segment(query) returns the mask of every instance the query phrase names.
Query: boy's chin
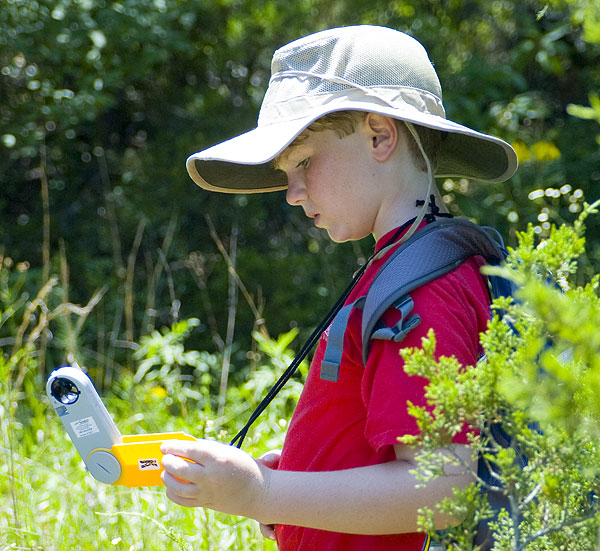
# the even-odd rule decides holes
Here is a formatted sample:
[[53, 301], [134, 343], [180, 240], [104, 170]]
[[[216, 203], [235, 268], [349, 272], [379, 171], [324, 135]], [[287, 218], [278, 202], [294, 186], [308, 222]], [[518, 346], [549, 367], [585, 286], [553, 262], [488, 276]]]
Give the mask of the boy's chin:
[[356, 236], [346, 233], [334, 232], [336, 231], [326, 228], [330, 240], [336, 243], [343, 243], [351, 241], [357, 241], [367, 236], [369, 234], [363, 235], [356, 235]]
[[340, 235], [336, 232], [332, 230], [329, 228], [324, 228], [327, 233], [330, 240], [336, 243], [342, 243], [348, 241], [349, 239], [344, 236]]

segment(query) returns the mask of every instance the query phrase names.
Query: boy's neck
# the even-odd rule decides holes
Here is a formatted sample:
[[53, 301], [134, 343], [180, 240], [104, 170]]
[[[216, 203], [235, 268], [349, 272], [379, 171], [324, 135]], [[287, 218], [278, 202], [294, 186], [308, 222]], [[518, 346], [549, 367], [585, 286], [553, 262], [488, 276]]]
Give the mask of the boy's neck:
[[[399, 227], [407, 221], [419, 216], [423, 208], [422, 200], [426, 202], [426, 214], [430, 212], [430, 199], [427, 195], [427, 175], [421, 172], [415, 175], [415, 180], [404, 182], [389, 194], [387, 200], [383, 201], [373, 229], [373, 236], [376, 242], [389, 232]], [[439, 213], [448, 213], [438, 189], [434, 181], [429, 194], [434, 196], [435, 205], [439, 208]]]

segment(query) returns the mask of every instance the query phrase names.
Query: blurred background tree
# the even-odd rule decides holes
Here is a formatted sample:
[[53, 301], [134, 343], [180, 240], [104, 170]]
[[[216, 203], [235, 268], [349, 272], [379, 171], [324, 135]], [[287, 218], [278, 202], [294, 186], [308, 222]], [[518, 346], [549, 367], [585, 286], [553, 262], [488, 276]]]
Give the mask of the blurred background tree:
[[[504, 184], [485, 184], [463, 180], [439, 182], [451, 212], [497, 227], [512, 244], [516, 230], [532, 222], [541, 236], [555, 223], [574, 219], [586, 198], [590, 202], [600, 196], [600, 146], [596, 122], [600, 84], [600, 7], [595, 0], [495, 0], [373, 0], [367, 3], [354, 0], [205, 0], [0, 0], [0, 237], [5, 255], [29, 264], [31, 288], [60, 272], [62, 300], [81, 304], [100, 289], [104, 295], [87, 318], [74, 354], [79, 363], [103, 374], [131, 362], [134, 343], [154, 329], [193, 316], [202, 322], [190, 338], [194, 347], [216, 352], [230, 351], [233, 377], [239, 377], [251, 345], [251, 332], [265, 320], [274, 335], [298, 326], [303, 334], [315, 325], [372, 247], [370, 241], [336, 246], [286, 204], [282, 193], [254, 196], [230, 196], [199, 191], [185, 173], [184, 159], [193, 152], [253, 127], [269, 77], [269, 64], [274, 49], [305, 34], [334, 26], [365, 23], [391, 26], [415, 36], [426, 46], [441, 78], [448, 117], [514, 143], [522, 165], [517, 175]], [[581, 262], [582, 270], [597, 273], [600, 254], [594, 238], [600, 232], [597, 218], [588, 221], [588, 257]], [[68, 327], [48, 337], [47, 370], [64, 361], [56, 344], [68, 338]]]

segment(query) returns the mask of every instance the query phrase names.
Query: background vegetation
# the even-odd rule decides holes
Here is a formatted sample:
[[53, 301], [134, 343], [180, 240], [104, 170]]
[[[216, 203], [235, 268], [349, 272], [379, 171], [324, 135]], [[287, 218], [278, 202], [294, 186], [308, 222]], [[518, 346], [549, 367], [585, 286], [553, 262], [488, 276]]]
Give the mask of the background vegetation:
[[[0, 464], [1, 494], [11, 506], [0, 515], [1, 546], [52, 549], [103, 546], [127, 549], [193, 545], [208, 549], [268, 547], [249, 524], [169, 507], [159, 490], [116, 491], [84, 477], [78, 460], [43, 398], [43, 383], [51, 369], [69, 362], [85, 367], [111, 406], [123, 433], [175, 429], [227, 438], [288, 356], [286, 342], [268, 338], [298, 328], [301, 338], [318, 322], [372, 246], [370, 242], [335, 245], [286, 205], [282, 194], [235, 197], [199, 191], [184, 172], [185, 157], [193, 152], [253, 127], [269, 74], [272, 50], [302, 35], [332, 26], [367, 23], [391, 26], [412, 34], [426, 46], [442, 80], [448, 117], [512, 142], [522, 164], [512, 181], [494, 185], [458, 180], [440, 181], [446, 203], [453, 212], [497, 227], [511, 245], [529, 222], [537, 239], [549, 237], [552, 223], [573, 222], [585, 203], [597, 199], [600, 176], [600, 8], [594, 0], [507, 1], [469, 0], [301, 0], [205, 0], [0, 0], [0, 174], [1, 312], [0, 325], [2, 446], [8, 460]], [[259, 452], [280, 439], [298, 386], [293, 386], [256, 430], [248, 451]], [[570, 285], [584, 285], [599, 268], [599, 217], [587, 219], [587, 245]]]

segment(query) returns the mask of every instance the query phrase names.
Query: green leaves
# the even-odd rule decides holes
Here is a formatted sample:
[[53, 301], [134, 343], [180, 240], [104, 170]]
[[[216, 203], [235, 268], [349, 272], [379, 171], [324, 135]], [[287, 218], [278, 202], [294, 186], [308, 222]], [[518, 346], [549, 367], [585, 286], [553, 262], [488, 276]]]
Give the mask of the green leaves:
[[[597, 278], [584, 285], [577, 285], [577, 260], [584, 247], [584, 221], [597, 205], [590, 205], [573, 225], [551, 228], [548, 238], [540, 240], [531, 227], [519, 234], [519, 245], [513, 248], [505, 267], [487, 270], [511, 279], [520, 285], [514, 300], [497, 300], [494, 305], [504, 316], [495, 315], [481, 338], [486, 357], [473, 367], [460, 366], [453, 357], [434, 360], [435, 338], [430, 333], [421, 348], [402, 352], [408, 372], [428, 377], [430, 383], [427, 388], [428, 408], [409, 408], [422, 430], [421, 436], [402, 439], [421, 448], [418, 471], [423, 482], [442, 474], [438, 449], [449, 449], [452, 435], [465, 423], [472, 427], [473, 456], [496, 466], [498, 474], [497, 485], [511, 503], [513, 514], [502, 515], [493, 525], [496, 532], [496, 549], [517, 550], [595, 549], [595, 531], [599, 523], [594, 495], [599, 489], [600, 460], [598, 394], [600, 390], [600, 300], [597, 294]], [[436, 536], [453, 549], [472, 550], [472, 541], [468, 538], [481, 515], [480, 496], [470, 487], [438, 506], [455, 515], [470, 511], [464, 524]], [[513, 441], [509, 448], [491, 428], [496, 420]], [[423, 526], [431, 531], [431, 512], [423, 511]], [[518, 460], [521, 453], [527, 458], [527, 466], [519, 466]], [[480, 487], [485, 490], [490, 483], [478, 479]], [[560, 288], [548, 278], [559, 278]]]
[[200, 321], [194, 317], [173, 324], [170, 328], [165, 328], [161, 331], [154, 331], [151, 335], [140, 338], [140, 346], [136, 351], [134, 358], [141, 360], [134, 379], [138, 382], [145, 377], [152, 367], [158, 366], [161, 370], [170, 371], [186, 366], [197, 368], [205, 367], [199, 359], [198, 351], [186, 351], [184, 344], [185, 338], [189, 336], [191, 329], [200, 325]]

